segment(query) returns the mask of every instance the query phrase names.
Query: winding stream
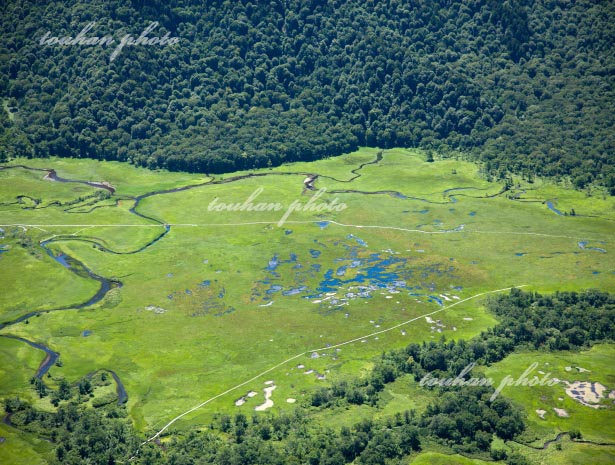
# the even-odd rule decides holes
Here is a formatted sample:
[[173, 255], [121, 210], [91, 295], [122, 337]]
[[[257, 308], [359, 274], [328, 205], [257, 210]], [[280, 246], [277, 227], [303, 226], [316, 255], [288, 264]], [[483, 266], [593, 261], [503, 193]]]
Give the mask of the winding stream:
[[30, 341], [24, 338], [12, 335], [0, 335], [2, 337], [13, 339], [23, 342], [37, 349], [44, 351], [46, 355], [45, 359], [41, 363], [39, 367], [36, 372], [35, 377], [41, 379], [57, 361], [60, 355], [59, 353], [52, 350], [43, 344]]
[[0, 170], [19, 168], [34, 171], [46, 172], [47, 174], [43, 177], [48, 180], [66, 183], [75, 183], [84, 184], [92, 187], [104, 189], [108, 191], [112, 194], [115, 192], [115, 188], [108, 183], [104, 182], [97, 182], [67, 179], [59, 177], [54, 169], [37, 168], [31, 167], [24, 165], [14, 165], [10, 166], [0, 166]]
[[[535, 446], [528, 444], [523, 443], [516, 441], [511, 441], [524, 446], [536, 450], [546, 450], [551, 444], [560, 442], [563, 437], [567, 435], [570, 436], [570, 432], [561, 432], [553, 439], [548, 440], [541, 446]], [[615, 446], [615, 443], [606, 443], [580, 439], [571, 439], [572, 442], [577, 443], [589, 444], [601, 446]]]
[[[148, 221], [164, 226], [164, 231], [146, 244], [136, 250], [128, 252], [118, 252], [104, 246], [95, 238], [67, 236], [59, 236], [41, 242], [40, 245], [51, 258], [78, 276], [96, 280], [100, 285], [98, 291], [85, 302], [75, 305], [70, 305], [51, 309], [31, 311], [11, 321], [0, 323], [0, 330], [19, 323], [40, 314], [55, 311], [85, 308], [100, 302], [111, 288], [122, 286], [120, 281], [108, 279], [95, 273], [80, 261], [64, 253], [56, 254], [49, 246], [55, 242], [74, 240], [93, 244], [102, 251], [119, 255], [139, 253], [153, 245], [167, 235], [171, 229], [170, 225], [158, 219], [142, 213], [137, 210], [142, 200], [158, 195], [170, 194], [189, 190], [205, 186], [227, 184], [245, 179], [270, 176], [312, 176], [316, 173], [298, 172], [272, 172], [268, 173], [249, 173], [216, 180], [212, 178], [202, 183], [150, 192], [138, 196], [125, 198], [134, 200], [134, 205], [128, 210], [133, 214]], [[115, 188], [106, 182], [95, 182], [69, 179], [58, 176], [54, 169], [35, 168], [24, 165], [0, 166], [0, 170], [19, 168], [46, 173], [44, 179], [57, 182], [68, 183], [77, 183], [100, 189], [105, 189], [113, 196], [116, 192]], [[36, 373], [36, 378], [41, 378], [56, 362], [61, 355], [43, 344], [12, 335], [1, 335], [5, 337], [15, 339], [45, 352], [46, 356]], [[373, 160], [363, 163], [350, 172], [354, 175], [346, 180], [340, 180], [330, 176], [315, 174], [319, 177], [342, 183], [350, 183], [361, 176], [360, 170], [369, 165], [378, 164], [384, 157], [381, 149]], [[113, 370], [108, 370], [117, 384], [118, 403], [123, 403], [127, 402], [127, 393], [118, 375]], [[356, 190], [336, 190], [328, 193], [387, 194], [404, 199], [408, 198], [402, 193], [395, 191], [364, 192]], [[450, 201], [435, 202], [424, 199], [410, 197], [410, 199], [439, 204], [454, 202], [454, 198], [450, 196]], [[445, 193], [455, 190], [470, 189], [465, 187], [449, 189]], [[37, 208], [38, 204], [34, 202], [35, 206], [30, 208]]]
[[113, 280], [97, 275], [78, 260], [65, 254], [56, 255], [47, 245], [60, 240], [53, 239], [51, 240], [43, 241], [40, 245], [50, 257], [80, 277], [86, 277], [94, 280], [100, 283], [98, 291], [90, 298], [86, 301], [80, 304], [64, 306], [50, 309], [36, 310], [27, 313], [11, 321], [0, 323], [0, 330], [6, 327], [14, 325], [37, 315], [54, 311], [77, 309], [81, 309], [95, 304], [102, 300], [108, 291], [113, 288], [121, 286], [121, 281]]

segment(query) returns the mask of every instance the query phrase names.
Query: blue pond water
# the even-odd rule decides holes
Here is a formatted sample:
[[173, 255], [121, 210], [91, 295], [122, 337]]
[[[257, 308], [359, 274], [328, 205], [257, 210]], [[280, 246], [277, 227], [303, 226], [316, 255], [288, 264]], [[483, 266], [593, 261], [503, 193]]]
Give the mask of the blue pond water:
[[317, 223], [317, 225], [321, 228], [319, 229], [323, 229], [325, 228], [329, 225], [329, 221], [322, 221]]
[[291, 230], [285, 230], [285, 235], [289, 235], [292, 234], [293, 231]]
[[282, 295], [286, 296], [295, 295], [307, 290], [307, 286], [300, 286], [300, 287], [282, 291]]
[[358, 244], [362, 246], [367, 247], [367, 243], [361, 239], [357, 237], [352, 234], [347, 235], [347, 239], [354, 239]]
[[209, 287], [211, 285], [211, 281], [209, 280], [205, 280], [203, 281], [198, 285], [201, 287]]
[[268, 263], [267, 270], [272, 271], [274, 271], [277, 267], [279, 263], [279, 261], [277, 255], [276, 255], [271, 259], [270, 259]]
[[555, 213], [560, 216], [563, 216], [564, 214], [564, 213], [557, 209], [554, 205], [552, 201], [547, 201], [546, 204], [549, 209]]
[[518, 252], [516, 253], [515, 254], [515, 255], [521, 257], [527, 254], [528, 253], [522, 252]]
[[476, 215], [476, 213], [477, 212], [473, 211], [469, 213], [469, 216], [473, 216], [472, 217]]
[[271, 287], [267, 290], [266, 291], [267, 294], [272, 294], [281, 291], [283, 288], [283, 286], [279, 285], [271, 285]]
[[92, 334], [92, 331], [90, 330], [86, 330], [82, 331], [82, 336], [85, 337], [86, 337]]
[[329, 292], [336, 291], [341, 285], [356, 284], [369, 284], [377, 288], [386, 288], [393, 285], [394, 282], [404, 282], [398, 271], [390, 270], [394, 265], [406, 263], [407, 259], [403, 258], [389, 257], [382, 259], [379, 254], [371, 254], [369, 258], [363, 262], [366, 267], [357, 272], [355, 276], [345, 280], [338, 277], [333, 277], [334, 272], [333, 269], [328, 269], [316, 290], [322, 292]]
[[68, 259], [67, 255], [63, 254], [59, 254], [59, 255], [53, 257], [59, 263], [66, 268], [71, 268], [71, 267], [67, 260]]
[[597, 251], [601, 253], [607, 253], [607, 250], [603, 248], [597, 247], [588, 247], [586, 246], [590, 243], [587, 241], [580, 241], [579, 240], [578, 245], [580, 249], [585, 250]]
[[[417, 295], [423, 301], [443, 305], [442, 298], [437, 296], [436, 285], [432, 280], [455, 272], [455, 267], [441, 264], [407, 268], [409, 258], [394, 255], [387, 251], [365, 254], [365, 242], [354, 235], [350, 234], [341, 239], [327, 244], [319, 244], [320, 248], [334, 246], [338, 248], [339, 255], [324, 265], [320, 263], [305, 263], [300, 267], [299, 258], [294, 254], [289, 254], [290, 258], [285, 260], [277, 253], [263, 269], [266, 273], [266, 277], [258, 282], [259, 286], [252, 291], [252, 302], [267, 302], [276, 296], [293, 296], [300, 295], [304, 298], [323, 300], [318, 308], [339, 309], [341, 305], [346, 305], [351, 300], [359, 298], [366, 299], [375, 297], [379, 294], [395, 294], [417, 290]], [[309, 249], [312, 260], [321, 256], [321, 250]], [[324, 293], [341, 292], [345, 295], [330, 295], [325, 298]], [[307, 279], [316, 281], [313, 287], [306, 285]]]

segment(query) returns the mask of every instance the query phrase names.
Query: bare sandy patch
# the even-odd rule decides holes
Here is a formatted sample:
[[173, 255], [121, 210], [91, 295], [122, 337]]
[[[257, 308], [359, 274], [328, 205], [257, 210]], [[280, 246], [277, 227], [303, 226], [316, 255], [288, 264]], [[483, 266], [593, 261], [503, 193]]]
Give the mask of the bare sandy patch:
[[553, 410], [555, 411], [559, 418], [560, 417], [566, 418], [570, 416], [569, 415], [564, 409], [554, 408]]
[[270, 408], [274, 405], [274, 403], [271, 399], [272, 392], [276, 389], [276, 385], [269, 385], [268, 387], [264, 388], [265, 400], [266, 401], [262, 404], [258, 405], [255, 409], [257, 411], [262, 411], [266, 410]]
[[567, 385], [565, 389], [567, 395], [576, 401], [586, 406], [597, 409], [603, 407], [599, 405], [601, 400], [606, 397], [604, 394], [606, 390], [605, 386], [598, 382], [578, 381], [571, 382], [566, 382]]

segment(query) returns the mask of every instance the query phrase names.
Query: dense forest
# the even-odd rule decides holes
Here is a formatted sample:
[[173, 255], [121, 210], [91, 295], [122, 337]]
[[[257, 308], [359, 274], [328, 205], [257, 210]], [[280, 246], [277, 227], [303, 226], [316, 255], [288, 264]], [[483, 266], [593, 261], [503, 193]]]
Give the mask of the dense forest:
[[[469, 341], [441, 341], [417, 344], [382, 354], [369, 375], [337, 382], [308, 396], [301, 408], [289, 413], [246, 416], [243, 412], [230, 416], [223, 413], [199, 430], [174, 435], [161, 443], [138, 446], [142, 441], [127, 420], [125, 407], [116, 405], [113, 395], [92, 398], [94, 389], [111, 382], [104, 371], [84, 378], [73, 385], [59, 379], [57, 390], [47, 390], [41, 380], [32, 379], [33, 387], [41, 397], [51, 396], [53, 403], [59, 406], [56, 412], [41, 411], [18, 399], [7, 399], [4, 406], [12, 425], [45, 438], [54, 443], [56, 464], [108, 464], [124, 462], [132, 456], [135, 464], [161, 465], [216, 464], [290, 464], [307, 463], [312, 465], [375, 464], [407, 463], [409, 455], [430, 444], [455, 452], [487, 459], [504, 460], [511, 465], [527, 464], [523, 457], [492, 446], [493, 437], [514, 441], [525, 429], [524, 413], [501, 394], [493, 400], [494, 386], [451, 386], [419, 387], [435, 390], [432, 400], [422, 413], [409, 410], [376, 420], [362, 420], [350, 427], [333, 428], [313, 420], [314, 414], [330, 409], [345, 409], [352, 405], [368, 403], [378, 408], [384, 386], [405, 375], [413, 376], [417, 383], [428, 372], [441, 379], [458, 376], [471, 361], [483, 366], [499, 361], [515, 350], [575, 350], [589, 347], [594, 343], [615, 341], [615, 296], [597, 291], [558, 293], [549, 296], [512, 290], [510, 294], [489, 299], [488, 307], [499, 320], [495, 326]], [[465, 378], [481, 379], [479, 375], [467, 372]], [[581, 438], [582, 431], [571, 431], [571, 437]]]
[[[612, 109], [615, 98], [615, 8], [610, 0], [476, 0], [456, 2], [445, 0], [365, 0], [305, 1], [293, 0], [251, 1], [191, 0], [65, 1], [21, 0], [0, 4], [2, 43], [0, 47], [0, 95], [4, 96], [0, 118], [0, 156], [46, 157], [51, 155], [128, 161], [141, 166], [213, 173], [270, 166], [297, 160], [312, 160], [350, 151], [360, 146], [433, 148], [444, 154], [463, 153], [483, 162], [488, 175], [502, 178], [508, 172], [570, 179], [578, 189], [593, 183], [607, 185], [615, 195], [615, 115]], [[111, 60], [116, 47], [127, 33], [136, 38], [153, 22], [160, 23], [146, 36], [178, 38], [178, 44], [127, 45]], [[83, 36], [115, 39], [113, 44], [61, 45], [47, 39], [77, 36], [91, 21], [95, 23]]]

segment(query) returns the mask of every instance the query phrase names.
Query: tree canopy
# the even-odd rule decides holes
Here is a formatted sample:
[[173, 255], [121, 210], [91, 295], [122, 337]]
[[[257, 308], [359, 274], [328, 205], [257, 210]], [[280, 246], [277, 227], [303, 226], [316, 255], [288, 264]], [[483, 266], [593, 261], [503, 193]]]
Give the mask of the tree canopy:
[[[596, 181], [615, 190], [615, 137], [613, 112], [615, 68], [615, 15], [610, 1], [529, 0], [415, 1], [294, 0], [250, 1], [133, 0], [100, 2], [31, 0], [4, 4], [0, 26], [5, 39], [0, 46], [0, 89], [5, 101], [0, 116], [0, 156], [66, 156], [128, 161], [146, 167], [214, 173], [276, 165], [285, 162], [316, 159], [354, 150], [358, 145], [418, 147], [462, 151], [484, 161], [487, 172], [500, 177], [508, 171], [571, 178], [577, 188]], [[177, 45], [125, 45], [111, 62], [111, 55], [127, 33], [135, 39], [154, 21], [160, 24], [147, 36], [179, 38]], [[74, 37], [91, 22], [96, 23], [84, 36], [115, 39], [112, 45], [60, 45], [49, 38]]]

